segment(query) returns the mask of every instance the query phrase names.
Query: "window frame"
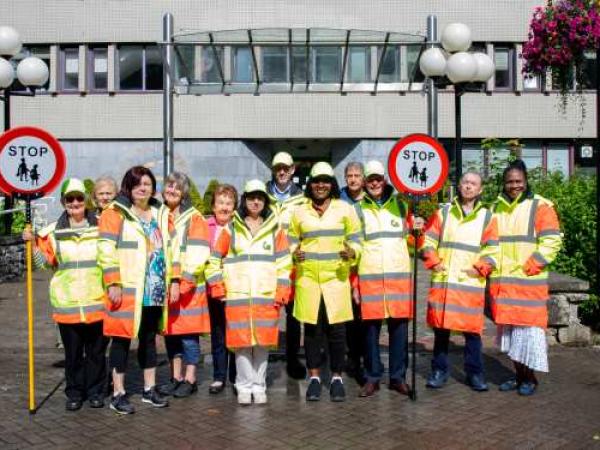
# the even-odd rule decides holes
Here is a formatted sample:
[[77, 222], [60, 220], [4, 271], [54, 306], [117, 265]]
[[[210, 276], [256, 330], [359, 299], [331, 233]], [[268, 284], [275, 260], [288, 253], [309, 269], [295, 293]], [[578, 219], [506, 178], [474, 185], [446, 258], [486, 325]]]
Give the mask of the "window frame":
[[[147, 47], [157, 47], [160, 51], [160, 46], [150, 43], [121, 43], [117, 45], [115, 59], [116, 57], [115, 72], [114, 76], [115, 82], [115, 92], [122, 93], [158, 93], [164, 91], [164, 86], [160, 89], [146, 89], [147, 65], [147, 60], [146, 53]], [[121, 81], [120, 58], [122, 47], [141, 47], [142, 51], [142, 87], [135, 89], [121, 89]], [[161, 66], [164, 70], [162, 59], [161, 61]]]
[[[58, 92], [63, 93], [71, 94], [80, 92], [79, 85], [79, 78], [81, 67], [80, 55], [79, 50], [79, 46], [66, 45], [59, 48], [59, 62], [58, 79], [57, 88]], [[77, 64], [78, 68], [77, 73], [77, 84], [75, 88], [66, 88], [65, 83], [67, 72], [66, 68], [67, 58], [67, 52], [71, 53], [72, 52], [77, 55]]]
[[502, 44], [495, 44], [494, 46], [493, 61], [496, 67], [496, 52], [499, 50], [506, 50], [508, 53], [507, 58], [508, 68], [507, 66], [508, 76], [508, 86], [498, 86], [497, 83], [498, 78], [496, 74], [497, 74], [498, 70], [494, 70], [494, 85], [493, 90], [496, 92], [514, 92], [516, 88], [516, 53], [514, 45], [501, 43]]
[[[87, 50], [86, 66], [87, 70], [87, 91], [90, 93], [107, 93], [109, 85], [109, 66], [108, 62], [109, 56], [108, 45], [90, 45]], [[105, 52], [106, 56], [106, 88], [97, 88], [95, 80], [95, 55], [98, 50]]]

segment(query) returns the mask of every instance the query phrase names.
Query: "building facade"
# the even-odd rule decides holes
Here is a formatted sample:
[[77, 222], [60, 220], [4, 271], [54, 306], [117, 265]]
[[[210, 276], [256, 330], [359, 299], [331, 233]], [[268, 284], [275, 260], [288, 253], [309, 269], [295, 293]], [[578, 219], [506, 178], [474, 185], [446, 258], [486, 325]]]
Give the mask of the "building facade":
[[[594, 91], [584, 91], [585, 116], [576, 104], [568, 103], [566, 114], [559, 113], [559, 99], [550, 77], [527, 79], [521, 73], [522, 62], [519, 57], [533, 8], [546, 2], [527, 0], [425, 0], [415, 1], [393, 0], [174, 0], [63, 0], [54, 3], [40, 0], [0, 0], [3, 24], [17, 28], [24, 42], [23, 55], [36, 55], [46, 60], [50, 68], [50, 82], [36, 97], [12, 97], [11, 125], [36, 125], [48, 130], [62, 141], [68, 156], [68, 175], [89, 178], [109, 173], [118, 179], [131, 164], [146, 164], [162, 174], [162, 23], [162, 15], [168, 11], [174, 15], [175, 32], [184, 42], [186, 33], [229, 30], [314, 30], [363, 30], [410, 34], [416, 45], [389, 45], [383, 58], [381, 42], [369, 43], [366, 37], [360, 45], [317, 45], [308, 38], [298, 51], [275, 46], [251, 46], [245, 41], [189, 50], [196, 58], [178, 58], [194, 65], [198, 79], [234, 87], [213, 92], [185, 89], [185, 79], [178, 80], [174, 105], [175, 139], [175, 168], [188, 173], [202, 191], [212, 178], [239, 186], [249, 177], [269, 178], [269, 160], [278, 150], [289, 150], [299, 162], [301, 175], [314, 160], [330, 160], [340, 178], [345, 164], [352, 160], [385, 159], [396, 139], [413, 132], [427, 133], [427, 99], [417, 65], [419, 52], [418, 37], [425, 37], [427, 15], [437, 15], [440, 34], [446, 23], [463, 22], [473, 30], [473, 48], [488, 53], [495, 61], [496, 73], [483, 89], [462, 96], [463, 168], [482, 167], [490, 161], [481, 147], [482, 138], [519, 139], [524, 146], [520, 153], [530, 167], [561, 171], [566, 175], [593, 166], [588, 147], [595, 135]], [[452, 86], [439, 90], [439, 140], [451, 147], [454, 136], [454, 97]], [[267, 87], [291, 83], [301, 87], [284, 93]], [[251, 88], [258, 77], [267, 88], [263, 91]], [[352, 84], [372, 86], [376, 78], [376, 89], [351, 89]], [[595, 60], [589, 59], [590, 75], [595, 71]], [[301, 89], [304, 81], [317, 89]]]

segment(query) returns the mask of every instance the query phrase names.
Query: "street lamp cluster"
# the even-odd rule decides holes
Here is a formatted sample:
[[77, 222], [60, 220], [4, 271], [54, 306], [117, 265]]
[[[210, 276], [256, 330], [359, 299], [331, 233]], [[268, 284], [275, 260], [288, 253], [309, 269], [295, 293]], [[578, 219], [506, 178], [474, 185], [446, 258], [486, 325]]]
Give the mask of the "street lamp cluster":
[[[49, 70], [44, 61], [36, 57], [27, 57], [17, 62], [11, 59], [20, 53], [22, 47], [22, 43], [19, 34], [14, 28], [6, 26], [0, 26], [0, 91], [2, 91], [0, 98], [4, 103], [4, 130], [6, 131], [11, 128], [10, 100], [11, 96], [31, 96], [35, 94], [35, 89], [41, 87], [48, 81], [49, 75]], [[29, 90], [29, 92], [16, 92], [11, 89], [16, 76], [19, 82]], [[5, 233], [10, 233], [12, 218], [12, 214], [4, 214], [4, 223]], [[10, 210], [13, 206], [13, 199], [9, 197], [5, 197], [4, 210]]]
[[469, 83], [485, 83], [494, 75], [495, 69], [494, 61], [486, 54], [481, 52], [469, 52], [472, 42], [471, 32], [468, 26], [460, 23], [451, 23], [444, 28], [441, 37], [441, 48], [432, 42], [433, 46], [424, 51], [420, 59], [420, 70], [426, 76], [435, 80], [441, 80], [445, 78], [454, 85], [455, 105], [455, 143], [452, 157], [454, 168], [452, 176], [452, 185], [456, 186], [462, 170], [461, 106], [460, 99]]

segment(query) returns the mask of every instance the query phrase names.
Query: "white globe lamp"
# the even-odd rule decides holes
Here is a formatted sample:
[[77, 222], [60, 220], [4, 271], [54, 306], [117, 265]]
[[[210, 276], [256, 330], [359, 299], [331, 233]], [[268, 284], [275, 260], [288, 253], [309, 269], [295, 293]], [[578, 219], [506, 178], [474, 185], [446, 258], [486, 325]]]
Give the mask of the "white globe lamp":
[[459, 52], [465, 52], [470, 48], [472, 40], [471, 35], [471, 31], [467, 25], [460, 23], [452, 23], [447, 25], [442, 32], [441, 41], [443, 48], [450, 53]]
[[7, 26], [0, 26], [0, 56], [7, 56], [11, 57], [18, 54], [22, 47], [22, 43], [20, 37], [18, 33], [14, 28]]
[[459, 52], [450, 56], [447, 62], [446, 69], [446, 74], [448, 78], [453, 84], [462, 83], [473, 81], [477, 73], [477, 63], [475, 59], [472, 55], [466, 52]]
[[4, 89], [8, 87], [13, 83], [15, 74], [12, 64], [4, 58], [0, 58], [0, 89]]
[[17, 77], [24, 86], [39, 87], [44, 85], [48, 81], [49, 75], [49, 71], [47, 66], [40, 58], [34, 57], [29, 57], [22, 60], [17, 67]]
[[477, 70], [473, 81], [482, 82], [486, 82], [491, 78], [495, 71], [495, 65], [491, 58], [487, 54], [478, 52], [472, 54], [472, 56], [475, 60], [477, 65]]
[[437, 47], [433, 47], [428, 49], [424, 51], [420, 58], [419, 66], [421, 71], [425, 76], [429, 77], [442, 76], [445, 74], [446, 66], [446, 59], [444, 54], [441, 49]]

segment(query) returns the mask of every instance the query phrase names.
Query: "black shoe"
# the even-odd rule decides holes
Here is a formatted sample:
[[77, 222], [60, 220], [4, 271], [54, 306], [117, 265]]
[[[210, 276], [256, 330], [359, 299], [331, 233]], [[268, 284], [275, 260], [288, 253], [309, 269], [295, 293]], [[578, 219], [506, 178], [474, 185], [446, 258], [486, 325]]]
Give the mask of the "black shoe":
[[192, 383], [186, 381], [182, 381], [177, 388], [173, 393], [173, 397], [178, 398], [183, 398], [188, 397], [197, 392], [198, 388], [196, 382]]
[[309, 385], [306, 392], [306, 400], [309, 401], [318, 401], [320, 400], [321, 392], [321, 383], [318, 379], [314, 378], [311, 378]]
[[152, 406], [161, 408], [169, 405], [168, 401], [159, 394], [156, 387], [152, 387], [152, 388], [148, 390], [144, 390], [142, 396], [142, 402], [151, 404]]
[[287, 364], [287, 372], [290, 377], [294, 379], [300, 380], [305, 379], [307, 374], [306, 369], [300, 362], [297, 358], [289, 358]]
[[126, 396], [126, 394], [118, 394], [120, 395], [113, 396], [109, 405], [110, 409], [121, 415], [133, 414], [135, 412], [135, 408], [131, 405]]
[[183, 380], [169, 379], [171, 380], [167, 383], [157, 386], [157, 390], [160, 395], [165, 396], [171, 396], [183, 382]]
[[216, 380], [210, 385], [209, 386], [209, 394], [218, 394], [222, 392], [225, 388], [225, 381]]
[[65, 409], [68, 411], [75, 411], [79, 410], [82, 406], [82, 400], [78, 399], [68, 399], [66, 400]]
[[330, 387], [330, 400], [334, 402], [345, 402], [345, 390], [341, 379], [337, 378], [331, 382]]
[[104, 406], [104, 401], [102, 397], [100, 396], [94, 396], [96, 397], [91, 397], [89, 400], [89, 406], [92, 408], [103, 408]]
[[448, 373], [441, 370], [435, 370], [427, 377], [426, 387], [436, 389], [442, 388], [446, 383], [448, 379]]
[[484, 392], [490, 390], [482, 374], [469, 374], [466, 378], [466, 384], [470, 386], [473, 391], [480, 392]]

